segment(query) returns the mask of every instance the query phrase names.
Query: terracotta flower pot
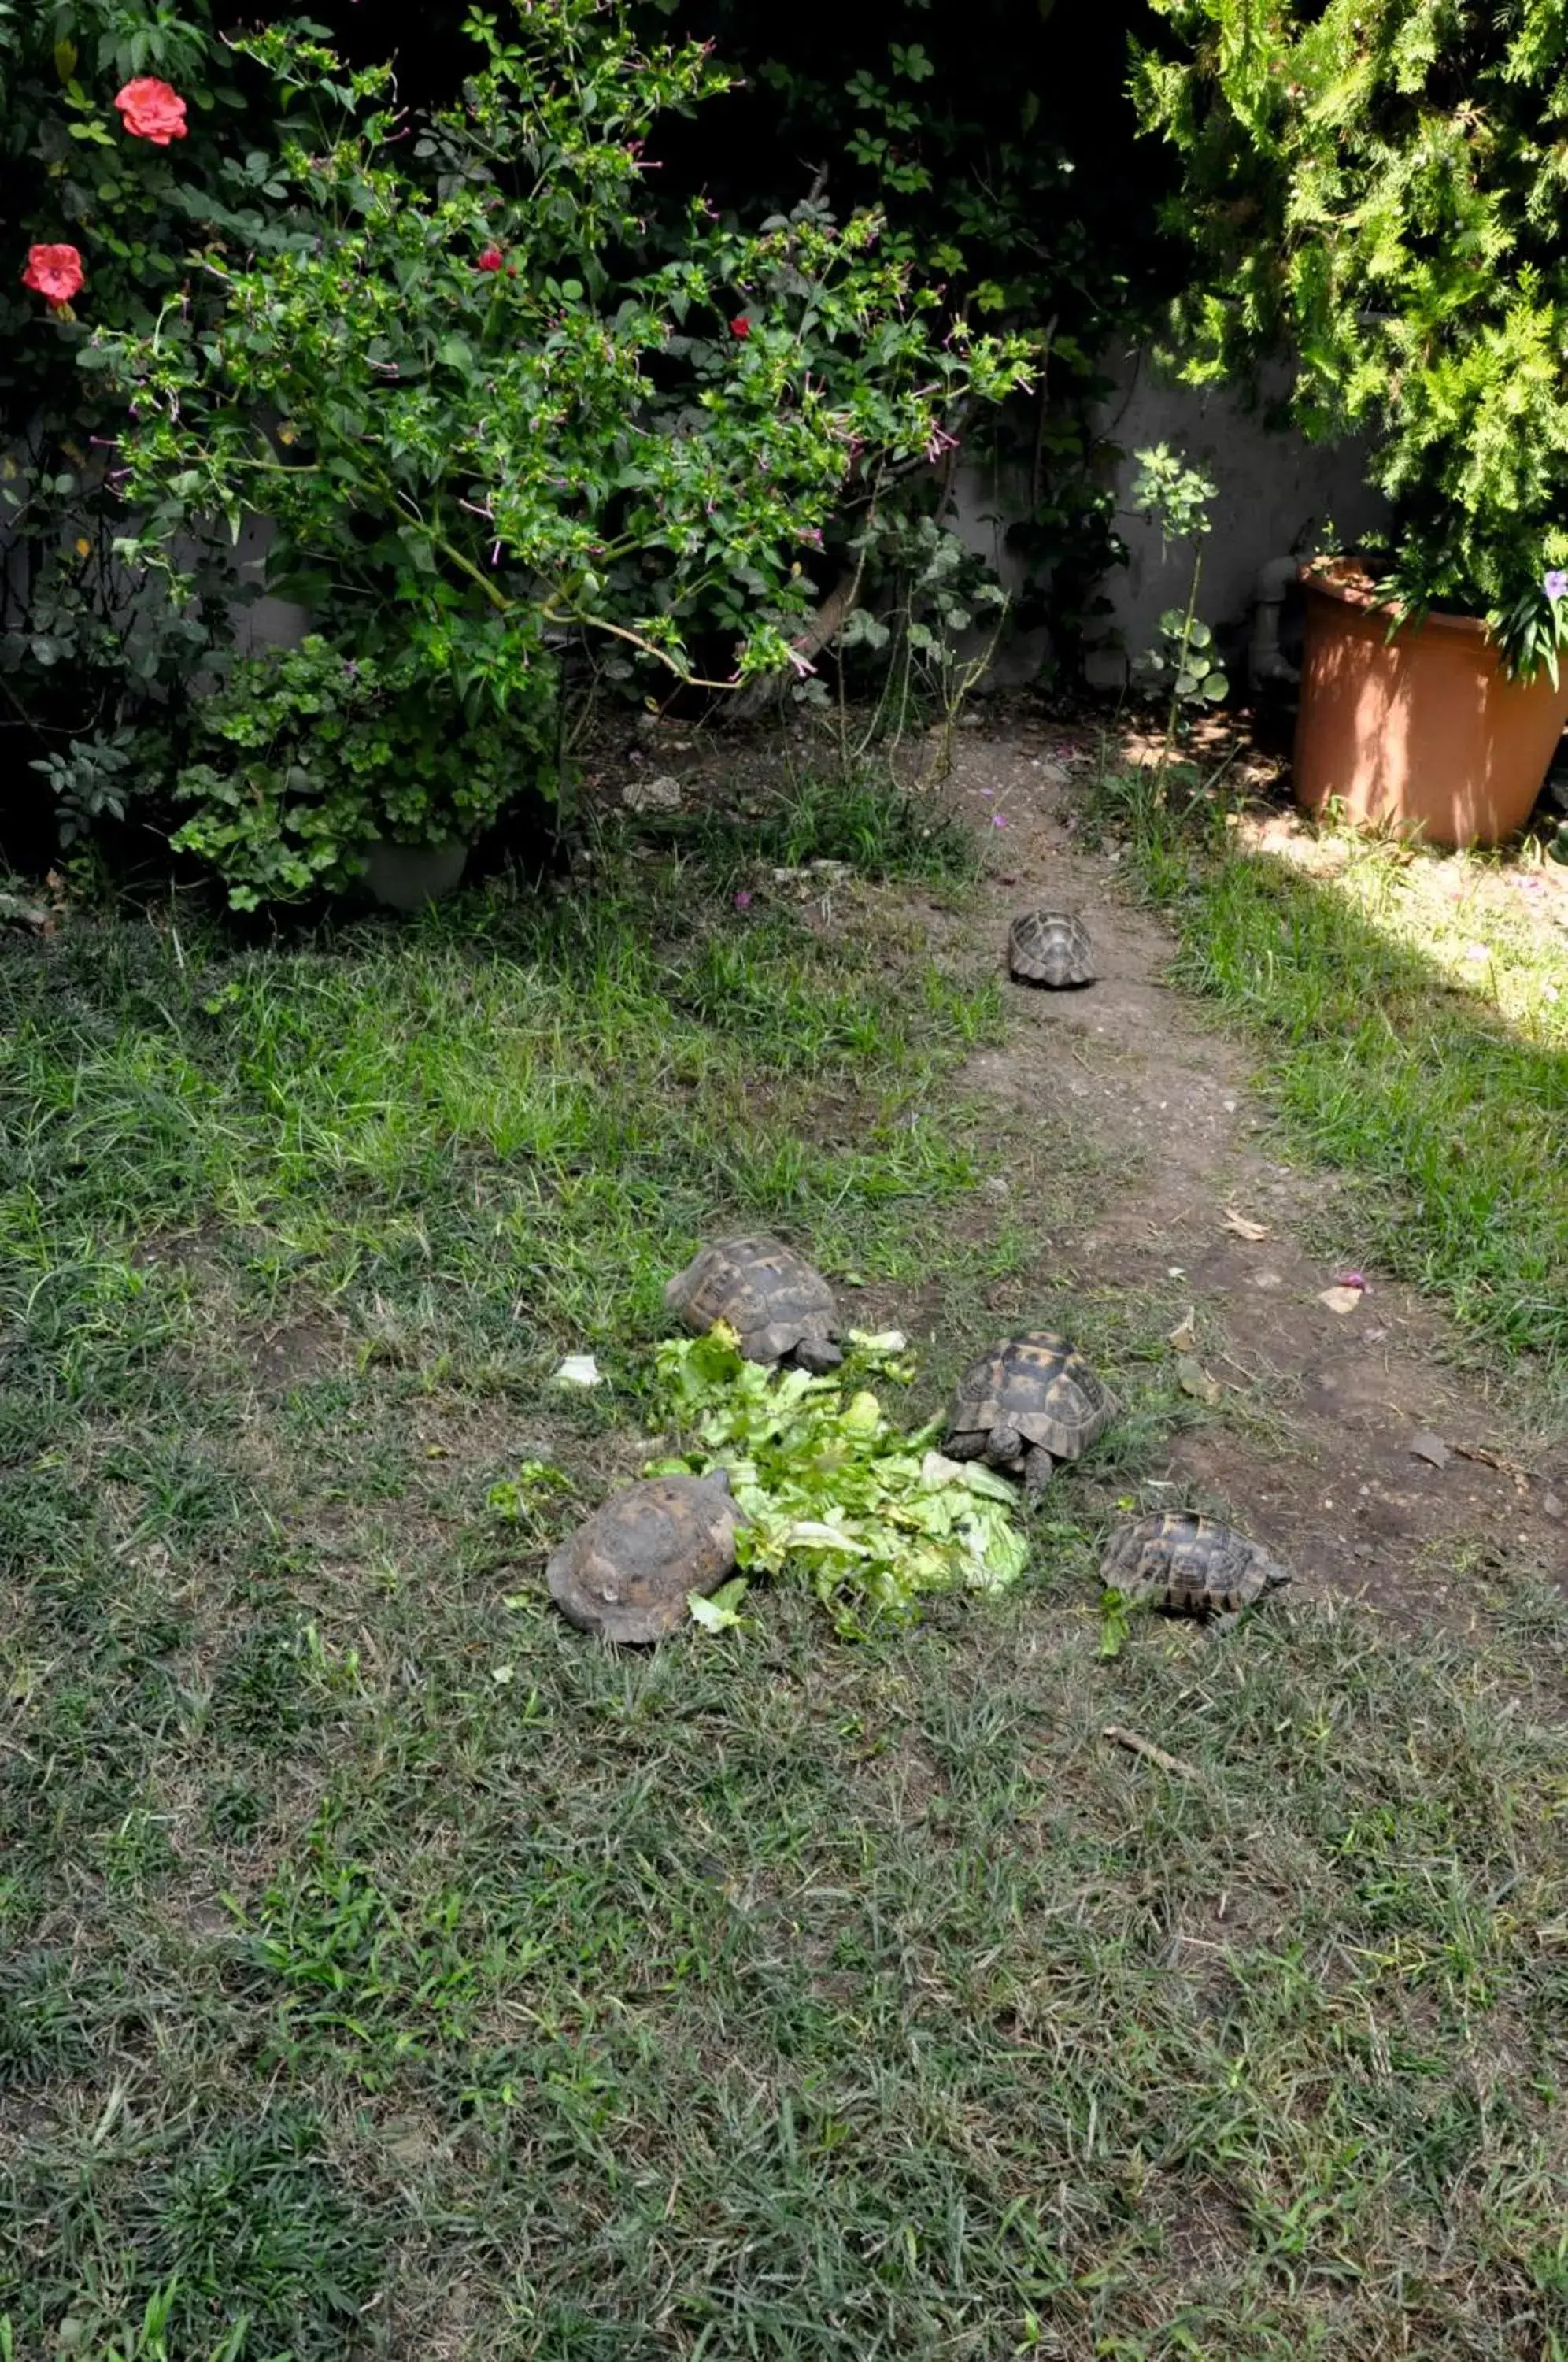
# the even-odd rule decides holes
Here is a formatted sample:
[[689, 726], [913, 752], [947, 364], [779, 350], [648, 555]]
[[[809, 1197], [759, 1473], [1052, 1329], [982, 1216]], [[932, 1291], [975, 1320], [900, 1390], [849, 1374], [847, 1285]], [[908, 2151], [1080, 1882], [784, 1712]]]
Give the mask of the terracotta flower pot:
[[1299, 803], [1315, 814], [1335, 799], [1352, 823], [1389, 827], [1444, 846], [1493, 844], [1520, 829], [1530, 812], [1568, 717], [1568, 664], [1555, 685], [1544, 671], [1525, 684], [1509, 679], [1480, 620], [1434, 613], [1389, 635], [1388, 612], [1377, 604], [1371, 581], [1352, 559], [1305, 570], [1306, 640], [1295, 751], [1295, 789]]

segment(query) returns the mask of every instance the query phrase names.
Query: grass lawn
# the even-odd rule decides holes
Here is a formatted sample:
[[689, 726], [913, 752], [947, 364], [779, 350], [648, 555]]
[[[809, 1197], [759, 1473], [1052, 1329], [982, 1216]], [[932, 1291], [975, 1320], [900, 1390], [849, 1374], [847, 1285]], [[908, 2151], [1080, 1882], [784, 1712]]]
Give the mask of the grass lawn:
[[[781, 1225], [918, 1333], [922, 1411], [988, 1327], [987, 1291], [1026, 1279], [1042, 1314], [1066, 1311], [1032, 1239], [1112, 1186], [1088, 1145], [971, 1105], [953, 1072], [1002, 1027], [995, 984], [933, 961], [897, 888], [866, 892], [856, 926], [820, 940], [790, 912], [735, 909], [734, 872], [719, 854], [612, 865], [600, 892], [547, 907], [471, 898], [421, 922], [254, 954], [137, 924], [0, 949], [0, 2304], [15, 2356], [148, 2362], [836, 2357], [1433, 2357], [1559, 2362], [1568, 2354], [1568, 1780], [1562, 1739], [1568, 1607], [1553, 1589], [1497, 1574], [1479, 1646], [1294, 1601], [1214, 1647], [1188, 1627], [1148, 1627], [1102, 1661], [1093, 1562], [1105, 1507], [1177, 1416], [1157, 1345], [1169, 1308], [1098, 1298], [1074, 1322], [1130, 1398], [1131, 1417], [1037, 1513], [1032, 1571], [1009, 1599], [939, 1602], [920, 1626], [849, 1643], [787, 1583], [754, 1595], [749, 1632], [616, 1656], [562, 1626], [539, 1580], [552, 1536], [646, 1456], [660, 1285], [704, 1229], [734, 1216]], [[578, 1497], [521, 1529], [486, 1506], [490, 1487], [534, 1455], [565, 1467]], [[1492, 1207], [1486, 1270], [1557, 1253], [1541, 1189]], [[1130, 1725], [1189, 1763], [1184, 1779], [1106, 1747], [1104, 1723]], [[559, 1355], [591, 1350], [610, 1383], [585, 1396], [549, 1384]]]

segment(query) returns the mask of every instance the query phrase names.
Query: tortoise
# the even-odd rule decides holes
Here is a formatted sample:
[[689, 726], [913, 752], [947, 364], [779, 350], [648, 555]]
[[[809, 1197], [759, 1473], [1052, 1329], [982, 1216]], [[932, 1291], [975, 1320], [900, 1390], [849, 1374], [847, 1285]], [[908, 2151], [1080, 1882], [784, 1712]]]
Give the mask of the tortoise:
[[690, 1593], [711, 1594], [733, 1573], [736, 1562], [735, 1532], [741, 1520], [723, 1471], [708, 1478], [676, 1475], [644, 1479], [613, 1495], [562, 1543], [550, 1558], [547, 1572], [551, 1596], [570, 1623], [587, 1631], [621, 1643], [650, 1644], [676, 1630], [687, 1617]]
[[1057, 988], [1084, 986], [1095, 980], [1092, 947], [1087, 929], [1079, 919], [1069, 913], [1040, 909], [1021, 914], [1012, 921], [1009, 935], [1009, 968], [1014, 979]]
[[823, 1374], [842, 1363], [836, 1307], [826, 1280], [793, 1249], [771, 1236], [757, 1234], [721, 1240], [701, 1248], [691, 1264], [667, 1285], [664, 1300], [668, 1308], [679, 1312], [692, 1333], [702, 1334], [722, 1319], [737, 1332], [744, 1357], [765, 1364], [790, 1359], [808, 1371]]
[[990, 1465], [1021, 1475], [1030, 1493], [1038, 1492], [1048, 1483], [1057, 1462], [1078, 1457], [1107, 1428], [1121, 1408], [1116, 1397], [1066, 1339], [1051, 1330], [1030, 1330], [994, 1345], [961, 1375], [949, 1418], [946, 1453], [955, 1459], [982, 1458]]
[[1100, 1563], [1103, 1580], [1121, 1592], [1129, 1603], [1205, 1618], [1220, 1629], [1232, 1623], [1242, 1609], [1292, 1579], [1290, 1569], [1264, 1548], [1227, 1524], [1193, 1511], [1153, 1512], [1121, 1525], [1111, 1537]]

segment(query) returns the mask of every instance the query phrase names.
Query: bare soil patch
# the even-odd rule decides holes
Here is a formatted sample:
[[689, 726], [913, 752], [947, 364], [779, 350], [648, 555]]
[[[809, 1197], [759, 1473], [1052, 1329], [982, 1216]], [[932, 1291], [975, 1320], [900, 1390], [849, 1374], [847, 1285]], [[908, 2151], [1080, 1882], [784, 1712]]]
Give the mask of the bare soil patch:
[[[974, 950], [1001, 963], [1008, 918], [1032, 901], [1060, 901], [1082, 913], [1095, 940], [1100, 981], [1084, 991], [1055, 993], [1010, 986], [1010, 1040], [968, 1062], [967, 1083], [1048, 1128], [1059, 1108], [1109, 1154], [1138, 1158], [1136, 1185], [1105, 1191], [1059, 1247], [1079, 1280], [1097, 1288], [1165, 1281], [1176, 1275], [1196, 1311], [1199, 1358], [1225, 1393], [1212, 1420], [1175, 1442], [1166, 1476], [1229, 1504], [1289, 1556], [1304, 1585], [1363, 1597], [1401, 1617], [1467, 1618], [1483, 1573], [1510, 1563], [1568, 1579], [1568, 1529], [1545, 1504], [1568, 1499], [1568, 1458], [1562, 1438], [1524, 1435], [1486, 1375], [1467, 1376], [1468, 1348], [1430, 1305], [1363, 1263], [1348, 1225], [1338, 1253], [1324, 1253], [1342, 1196], [1331, 1177], [1280, 1161], [1266, 1112], [1249, 1088], [1249, 1058], [1164, 980], [1174, 944], [1155, 919], [1131, 905], [1118, 884], [1119, 856], [1077, 844], [1069, 748], [1057, 732], [1005, 731], [961, 739], [952, 791], [978, 829], [1005, 818], [1006, 852], [983, 886]], [[1226, 1418], [1224, 1398], [1274, 1413], [1266, 1444]], [[1367, 1281], [1350, 1313], [1330, 1309], [1320, 1295], [1355, 1270]], [[1437, 1435], [1452, 1453], [1441, 1468], [1411, 1452], [1417, 1438]], [[1267, 1234], [1244, 1238], [1227, 1219], [1231, 1213]]]
[[[985, 846], [984, 878], [962, 909], [918, 886], [877, 889], [880, 928], [896, 890], [907, 925], [949, 967], [1002, 977], [1010, 1016], [1006, 1044], [977, 1050], [959, 1075], [964, 1089], [1005, 1120], [1016, 1153], [976, 1222], [1041, 1220], [1042, 1280], [1105, 1297], [1175, 1290], [1195, 1312], [1197, 1358], [1220, 1392], [1206, 1416], [1174, 1440], [1156, 1483], [1206, 1507], [1227, 1507], [1288, 1557], [1305, 1591], [1362, 1598], [1401, 1621], [1469, 1622], [1496, 1576], [1538, 1571], [1568, 1584], [1568, 1441], [1529, 1428], [1517, 1404], [1440, 1310], [1371, 1265], [1358, 1250], [1353, 1215], [1334, 1175], [1285, 1159], [1266, 1109], [1252, 1087], [1249, 1054], [1166, 979], [1175, 946], [1168, 930], [1129, 898], [1118, 850], [1085, 844], [1074, 780], [1100, 755], [1100, 731], [999, 705], [953, 734], [952, 776], [933, 795], [959, 811]], [[741, 812], [779, 776], [778, 739], [723, 751], [668, 725], [607, 762], [594, 783], [602, 810], [617, 810], [622, 788], [654, 768], [678, 780], [689, 810], [712, 802]], [[1084, 916], [1095, 943], [1099, 977], [1091, 988], [1054, 993], [1005, 982], [1007, 922], [1032, 903], [1061, 903]], [[818, 875], [759, 874], [756, 900], [787, 899], [823, 934], [854, 927], [860, 887], [828, 869]], [[1249, 841], [1306, 870], [1332, 857], [1286, 813], [1246, 822]], [[941, 1316], [942, 1290], [869, 1291], [855, 1307], [862, 1319], [901, 1319], [919, 1336]], [[1047, 1221], [1038, 1183], [1066, 1140], [1093, 1170], [1066, 1226], [1055, 1189]], [[1267, 787], [1280, 766], [1214, 727], [1209, 755], [1227, 756], [1252, 789]], [[1499, 886], [1542, 924], [1552, 924], [1568, 887], [1567, 871], [1540, 887]], [[1031, 1279], [994, 1288], [986, 1299], [999, 1315], [1030, 1316]], [[1348, 1313], [1328, 1307], [1321, 1294], [1355, 1272], [1365, 1281]], [[1435, 1436], [1451, 1455], [1441, 1467], [1410, 1448]], [[1134, 762], [1154, 750], [1130, 732], [1119, 750]], [[902, 767], [931, 764], [935, 740]]]

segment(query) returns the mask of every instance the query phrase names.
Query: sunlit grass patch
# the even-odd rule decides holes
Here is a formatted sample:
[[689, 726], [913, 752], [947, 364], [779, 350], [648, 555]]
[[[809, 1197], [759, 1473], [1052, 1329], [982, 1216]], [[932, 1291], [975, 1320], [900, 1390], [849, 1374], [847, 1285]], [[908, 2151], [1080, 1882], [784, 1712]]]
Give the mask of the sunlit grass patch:
[[1187, 773], [1108, 777], [1094, 800], [1099, 813], [1126, 833], [1136, 881], [1170, 913], [1180, 935], [1175, 975], [1250, 1031], [1263, 1051], [1262, 1082], [1296, 1141], [1352, 1180], [1364, 1254], [1445, 1299], [1469, 1330], [1508, 1356], [1536, 1356], [1557, 1384], [1568, 1370], [1568, 888], [1553, 866], [1508, 868], [1493, 857], [1416, 853], [1226, 820]]

